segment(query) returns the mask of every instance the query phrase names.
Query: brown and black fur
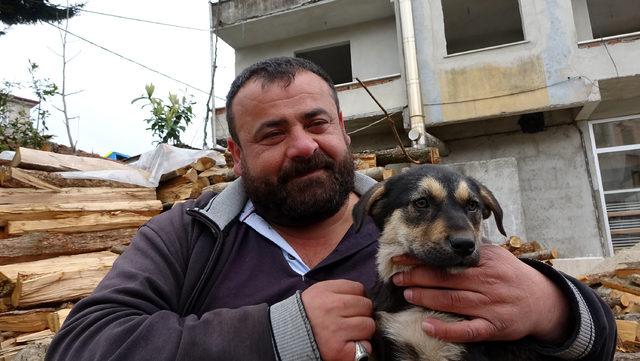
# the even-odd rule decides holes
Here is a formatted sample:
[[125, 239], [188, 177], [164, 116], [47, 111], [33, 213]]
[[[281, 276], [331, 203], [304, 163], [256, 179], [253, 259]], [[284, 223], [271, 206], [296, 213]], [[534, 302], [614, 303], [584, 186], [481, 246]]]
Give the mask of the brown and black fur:
[[403, 254], [411, 255], [427, 265], [441, 267], [449, 272], [458, 272], [464, 268], [476, 266], [479, 261], [479, 246], [483, 241], [481, 222], [492, 214], [501, 233], [506, 236], [502, 223], [502, 209], [492, 193], [475, 179], [463, 176], [444, 166], [425, 165], [411, 168], [407, 171], [378, 184], [361, 197], [353, 212], [356, 229], [360, 227], [365, 216], [370, 215], [381, 230], [377, 260], [380, 281], [373, 296], [376, 313], [377, 331], [373, 341], [374, 351], [372, 358], [377, 361], [396, 360], [429, 361], [542, 360], [519, 344], [506, 342], [498, 343], [454, 344], [429, 337], [421, 330], [420, 323], [427, 315], [447, 321], [461, 320], [460, 316], [420, 308], [408, 303], [403, 296], [403, 289], [394, 285], [390, 279], [392, 275], [408, 268], [392, 264], [391, 258]]

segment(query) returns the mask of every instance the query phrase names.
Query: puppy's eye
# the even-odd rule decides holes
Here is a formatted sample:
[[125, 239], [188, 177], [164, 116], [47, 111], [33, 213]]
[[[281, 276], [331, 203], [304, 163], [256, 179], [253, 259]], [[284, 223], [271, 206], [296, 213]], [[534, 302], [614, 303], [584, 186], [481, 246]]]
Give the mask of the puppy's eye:
[[476, 211], [480, 208], [480, 204], [476, 201], [475, 200], [471, 200], [466, 204], [466, 208], [465, 206], [467, 212], [472, 212]]
[[417, 208], [422, 209], [427, 208], [429, 207], [429, 203], [427, 199], [423, 197], [421, 198], [420, 198], [413, 200], [413, 205]]

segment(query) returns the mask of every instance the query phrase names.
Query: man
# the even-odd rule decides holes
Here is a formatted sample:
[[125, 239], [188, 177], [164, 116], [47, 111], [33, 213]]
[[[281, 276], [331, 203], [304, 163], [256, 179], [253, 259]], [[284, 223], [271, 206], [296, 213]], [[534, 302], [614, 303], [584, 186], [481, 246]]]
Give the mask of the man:
[[[229, 147], [234, 159], [234, 171], [242, 177], [215, 197], [208, 195], [152, 219], [142, 227], [132, 244], [92, 295], [77, 304], [51, 345], [47, 360], [354, 360], [357, 341], [370, 351], [369, 339], [374, 332], [371, 301], [364, 294], [377, 278], [374, 261], [378, 231], [370, 218], [357, 234], [352, 228], [351, 210], [360, 195], [375, 182], [354, 172], [336, 92], [328, 76], [311, 62], [292, 58], [274, 58], [252, 65], [236, 78], [226, 99], [230, 133]], [[393, 278], [396, 283], [406, 288], [407, 301], [434, 309], [468, 315], [468, 320], [450, 324], [425, 319], [424, 332], [450, 341], [523, 340], [551, 360], [612, 360], [615, 344], [615, 325], [610, 311], [588, 288], [542, 264], [527, 265], [499, 247], [484, 247], [480, 266], [453, 276], [422, 266]], [[399, 258], [398, 263], [412, 263], [411, 259]]]

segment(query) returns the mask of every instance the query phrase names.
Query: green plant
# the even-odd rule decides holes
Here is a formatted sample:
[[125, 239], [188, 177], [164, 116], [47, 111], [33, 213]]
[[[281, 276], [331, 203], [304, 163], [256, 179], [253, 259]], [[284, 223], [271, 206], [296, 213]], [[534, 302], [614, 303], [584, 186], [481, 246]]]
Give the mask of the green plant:
[[[10, 105], [12, 96], [10, 95], [12, 88], [19, 88], [21, 84], [4, 81], [0, 89], [0, 151], [9, 150], [14, 150], [21, 146], [33, 148], [41, 148], [54, 136], [44, 134], [44, 129], [40, 131], [33, 125], [33, 121], [29, 114], [23, 109], [16, 111], [11, 109]], [[41, 113], [43, 123], [47, 113]], [[39, 82], [31, 85], [38, 87]]]
[[152, 131], [154, 136], [158, 136], [161, 139], [155, 143], [167, 143], [177, 145], [183, 144], [180, 138], [181, 132], [185, 131], [194, 116], [192, 106], [196, 103], [184, 96], [179, 98], [176, 94], [169, 93], [167, 104], [161, 99], [153, 96], [155, 89], [154, 85], [150, 83], [145, 86], [146, 95], [134, 99], [131, 103], [145, 100], [148, 102], [142, 105], [142, 108], [150, 108], [151, 116], [145, 120], [150, 126], [146, 129]]
[[40, 125], [42, 125], [42, 132], [47, 131], [46, 120], [50, 114], [49, 111], [44, 108], [44, 104], [50, 96], [54, 96], [58, 94], [58, 86], [47, 78], [41, 79], [36, 76], [36, 72], [39, 67], [37, 64], [29, 60], [29, 73], [31, 77], [31, 81], [30, 88], [32, 89], [38, 100], [38, 104], [36, 110], [36, 131], [40, 131]]

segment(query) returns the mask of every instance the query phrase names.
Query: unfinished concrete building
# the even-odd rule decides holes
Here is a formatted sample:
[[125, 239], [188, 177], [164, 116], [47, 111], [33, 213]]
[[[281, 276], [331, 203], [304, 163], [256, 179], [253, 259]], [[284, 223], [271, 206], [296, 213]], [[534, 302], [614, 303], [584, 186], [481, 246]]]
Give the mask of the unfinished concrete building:
[[[236, 72], [261, 59], [274, 56], [297, 56], [312, 60], [327, 70], [337, 84], [341, 105], [355, 150], [395, 147], [389, 125], [378, 121], [383, 113], [354, 79], [361, 79], [392, 116], [407, 146], [428, 143], [427, 132], [444, 142], [449, 154], [442, 160], [479, 179], [493, 189], [505, 209], [505, 226], [509, 233], [557, 247], [562, 258], [597, 259], [640, 241], [640, 57], [640, 2], [623, 0], [490, 0], [481, 2], [470, 0], [224, 0], [211, 4], [212, 24], [219, 36], [236, 50]], [[490, 238], [501, 241], [491, 223], [486, 230]]]

